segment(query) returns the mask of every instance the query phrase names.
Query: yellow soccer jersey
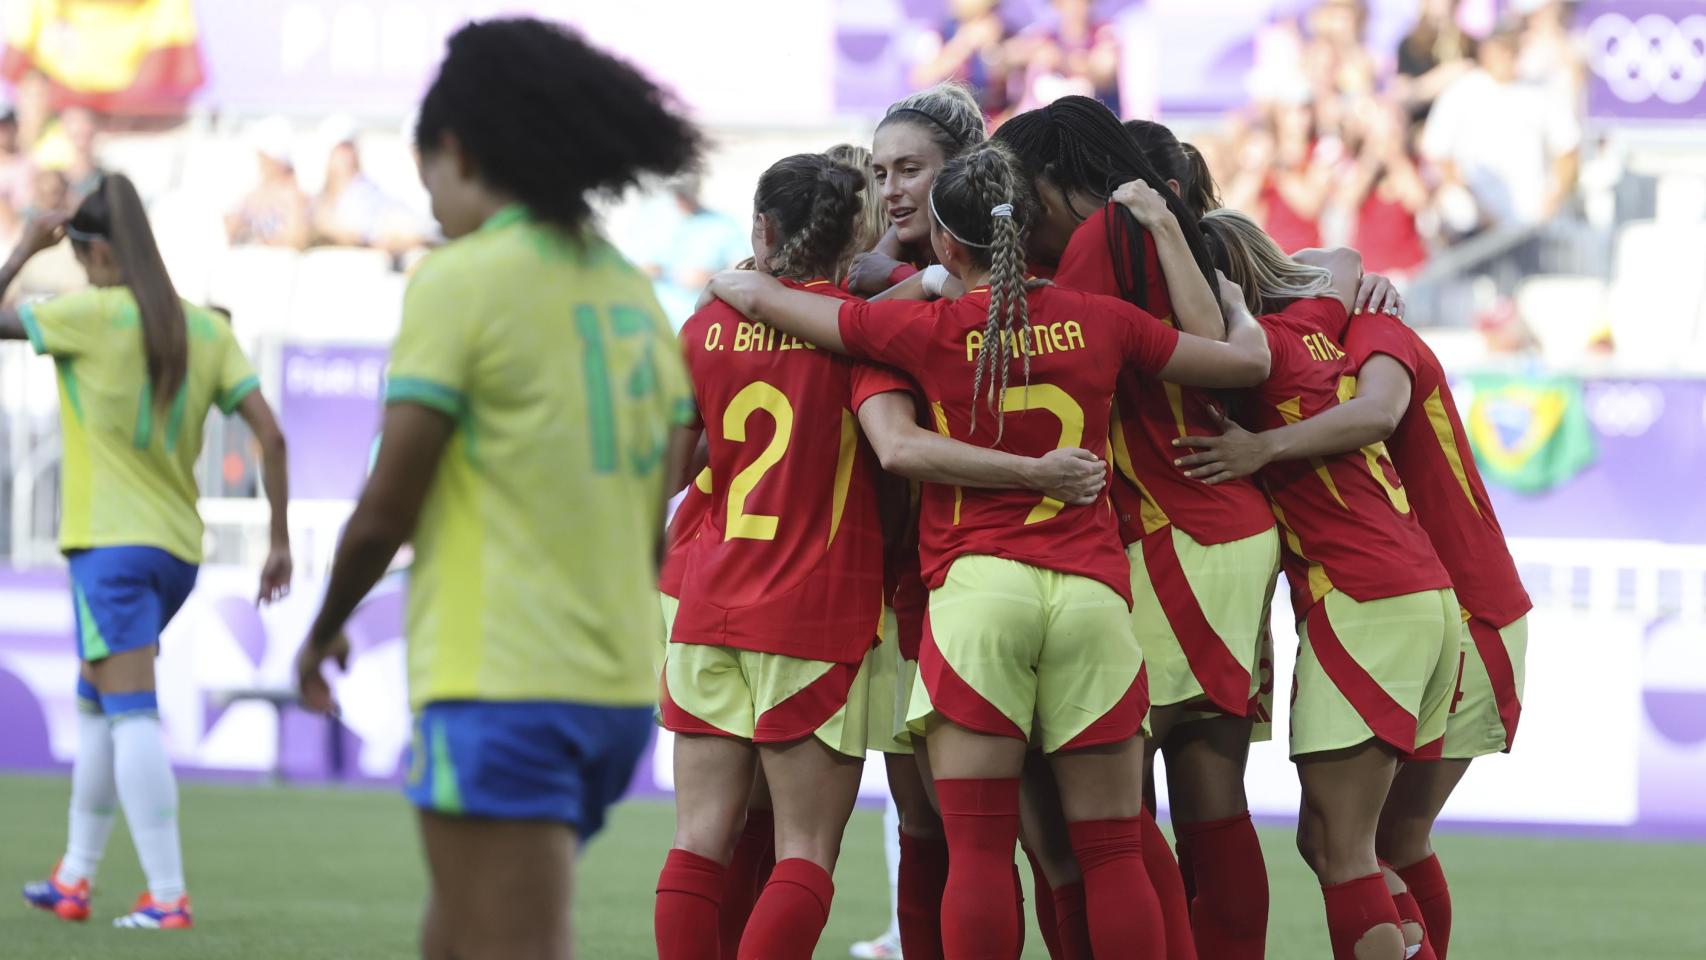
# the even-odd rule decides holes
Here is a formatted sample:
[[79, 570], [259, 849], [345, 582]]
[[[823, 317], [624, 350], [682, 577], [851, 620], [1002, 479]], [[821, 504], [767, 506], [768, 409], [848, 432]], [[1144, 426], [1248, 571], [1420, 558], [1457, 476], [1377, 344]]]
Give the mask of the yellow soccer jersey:
[[123, 286], [88, 289], [20, 308], [19, 314], [35, 352], [55, 358], [58, 374], [64, 448], [60, 542], [63, 551], [122, 545], [158, 547], [189, 563], [201, 562], [203, 526], [197, 510], [198, 491], [193, 474], [209, 409], [216, 406], [228, 415], [259, 383], [224, 319], [185, 302], [188, 351], [187, 374], [182, 388], [166, 409], [157, 409], [148, 377], [138, 308], [129, 290]]
[[416, 707], [438, 700], [548, 700], [636, 706], [655, 699], [654, 651], [663, 640], [654, 582], [664, 503], [664, 453], [670, 427], [690, 419], [691, 390], [673, 335], [654, 298], [650, 282], [598, 236], [570, 239], [512, 206], [423, 261], [409, 287], [386, 390], [386, 403], [414, 403], [438, 410], [457, 421], [417, 525], [407, 624], [411, 701]]

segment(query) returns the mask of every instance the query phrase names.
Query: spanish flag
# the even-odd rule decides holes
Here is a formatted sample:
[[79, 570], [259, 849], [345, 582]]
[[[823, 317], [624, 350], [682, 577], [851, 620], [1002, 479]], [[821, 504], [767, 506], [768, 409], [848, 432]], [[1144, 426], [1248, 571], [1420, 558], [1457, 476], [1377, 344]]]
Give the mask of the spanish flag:
[[182, 112], [192, 94], [204, 81], [193, 0], [6, 0], [5, 47], [0, 56], [0, 76], [14, 85], [33, 70], [43, 76], [49, 84], [55, 109], [80, 105], [104, 113], [139, 114], [172, 114]]

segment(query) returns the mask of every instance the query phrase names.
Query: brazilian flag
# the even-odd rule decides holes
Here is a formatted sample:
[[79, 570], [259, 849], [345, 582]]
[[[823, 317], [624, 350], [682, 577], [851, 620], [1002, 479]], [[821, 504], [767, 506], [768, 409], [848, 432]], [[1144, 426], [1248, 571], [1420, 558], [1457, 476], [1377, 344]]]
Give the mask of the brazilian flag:
[[1540, 493], [1564, 484], [1592, 463], [1596, 455], [1596, 442], [1586, 408], [1582, 381], [1577, 377], [1541, 374], [1478, 373], [1469, 376], [1473, 394], [1465, 425], [1479, 468], [1487, 481], [1522, 493]]

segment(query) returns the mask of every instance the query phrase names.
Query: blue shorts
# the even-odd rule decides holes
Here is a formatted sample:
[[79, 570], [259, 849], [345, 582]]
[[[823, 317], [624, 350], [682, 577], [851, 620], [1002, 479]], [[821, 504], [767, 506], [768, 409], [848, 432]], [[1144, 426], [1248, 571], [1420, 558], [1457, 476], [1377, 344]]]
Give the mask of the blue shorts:
[[75, 551], [68, 556], [73, 592], [79, 657], [85, 661], [98, 661], [108, 656], [157, 644], [164, 629], [186, 601], [196, 581], [199, 568], [157, 548], [142, 546], [114, 546]]
[[451, 816], [563, 822], [585, 840], [602, 828], [607, 808], [625, 793], [654, 728], [651, 706], [613, 707], [564, 702], [441, 701], [428, 704], [416, 714], [406, 795], [417, 808]]

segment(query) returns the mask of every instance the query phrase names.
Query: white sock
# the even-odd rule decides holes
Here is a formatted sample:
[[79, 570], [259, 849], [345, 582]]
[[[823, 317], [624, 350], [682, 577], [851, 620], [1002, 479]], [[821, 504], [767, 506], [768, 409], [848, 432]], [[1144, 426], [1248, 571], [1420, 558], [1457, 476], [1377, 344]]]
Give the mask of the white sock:
[[109, 722], [103, 714], [80, 710], [78, 716], [78, 743], [72, 771], [72, 790], [69, 814], [68, 844], [56, 877], [62, 884], [73, 885], [84, 878], [93, 881], [116, 819], [118, 799], [114, 769], [114, 749]]
[[891, 907], [891, 922], [887, 936], [897, 941], [899, 937], [898, 904], [898, 889], [900, 865], [899, 832], [899, 813], [892, 795], [886, 798], [883, 825], [885, 839], [884, 850], [888, 876]]
[[155, 714], [139, 712], [118, 716], [111, 725], [118, 793], [151, 896], [162, 904], [174, 902], [185, 893], [177, 813], [177, 786], [163, 743], [159, 720]]

